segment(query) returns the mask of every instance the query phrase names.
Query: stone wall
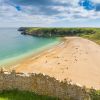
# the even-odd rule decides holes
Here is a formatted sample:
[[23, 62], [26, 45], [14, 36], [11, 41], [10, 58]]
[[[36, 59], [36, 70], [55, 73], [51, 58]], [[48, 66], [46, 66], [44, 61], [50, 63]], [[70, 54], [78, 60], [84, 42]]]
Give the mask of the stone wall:
[[89, 96], [85, 89], [76, 85], [72, 85], [65, 80], [64, 82], [60, 82], [60, 81], [46, 75], [40, 74], [30, 73], [32, 74], [16, 73], [15, 71], [9, 72], [4, 72], [2, 69], [0, 72], [0, 91], [5, 90], [11, 90], [15, 89], [34, 92], [42, 95], [45, 95], [57, 97], [63, 100], [67, 100], [69, 98], [72, 100], [90, 100], [89, 97]]

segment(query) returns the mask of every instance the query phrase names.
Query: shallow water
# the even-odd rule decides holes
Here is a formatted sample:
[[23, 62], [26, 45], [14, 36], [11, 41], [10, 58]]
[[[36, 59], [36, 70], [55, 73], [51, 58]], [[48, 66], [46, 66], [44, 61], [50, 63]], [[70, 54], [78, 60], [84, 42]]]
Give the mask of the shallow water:
[[58, 39], [56, 38], [50, 38], [36, 37], [21, 35], [20, 32], [17, 31], [17, 28], [0, 28], [0, 65], [8, 63], [8, 62], [12, 62], [12, 60], [16, 60], [22, 57], [26, 57], [33, 53], [34, 53], [46, 47], [48, 47], [57, 43], [58, 43]]

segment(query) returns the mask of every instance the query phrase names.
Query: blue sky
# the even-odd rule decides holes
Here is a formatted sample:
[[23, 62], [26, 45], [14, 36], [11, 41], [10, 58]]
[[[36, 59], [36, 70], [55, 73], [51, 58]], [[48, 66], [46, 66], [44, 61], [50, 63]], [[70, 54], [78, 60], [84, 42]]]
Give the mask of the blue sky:
[[55, 26], [53, 27], [100, 27], [100, 0], [0, 0], [0, 27], [13, 27], [28, 26], [32, 26], [51, 27]]

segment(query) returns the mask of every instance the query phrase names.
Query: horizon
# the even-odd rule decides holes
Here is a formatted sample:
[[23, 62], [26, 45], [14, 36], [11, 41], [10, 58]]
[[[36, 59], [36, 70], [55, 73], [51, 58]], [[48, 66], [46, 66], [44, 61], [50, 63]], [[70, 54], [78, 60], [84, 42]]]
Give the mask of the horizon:
[[100, 1], [98, 0], [73, 0], [73, 2], [70, 2], [70, 0], [61, 0], [63, 1], [57, 0], [48, 0], [50, 1], [44, 0], [28, 0], [30, 1], [24, 0], [0, 0], [0, 8], [1, 6], [0, 13], [0, 27], [98, 27], [99, 29], [100, 25]]
[[[58, 26], [60, 27], [57, 27], [53, 26], [55, 27], [52, 26], [48, 27], [50, 26], [45, 27], [47, 26], [43, 27], [39, 26], [39, 28], [100, 28], [100, 26], [96, 27], [97, 26], [86, 27], [88, 26], [84, 27], [73, 27], [75, 26], [71, 27], [70, 26], [68, 27], [66, 26], [62, 27]], [[12, 26], [8, 27], [10, 26], [6, 27], [8, 26], [4, 27], [0, 27], [1, 28], [18, 28], [22, 27], [33, 28], [37, 27], [38, 29], [38, 26], [17, 26], [19, 27]]]

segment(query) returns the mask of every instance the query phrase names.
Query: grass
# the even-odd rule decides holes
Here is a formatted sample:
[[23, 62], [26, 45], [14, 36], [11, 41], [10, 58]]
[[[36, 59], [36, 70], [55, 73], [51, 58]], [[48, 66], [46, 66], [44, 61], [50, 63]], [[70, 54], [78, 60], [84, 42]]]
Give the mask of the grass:
[[11, 91], [4, 91], [0, 92], [0, 100], [59, 100], [59, 99], [52, 97], [41, 95], [36, 94], [31, 92], [23, 91], [13, 90]]
[[89, 39], [99, 44], [100, 44], [100, 28], [42, 28], [36, 27], [32, 28], [33, 27], [27, 29], [29, 30], [26, 30], [30, 33], [33, 32], [34, 34], [34, 31], [39, 31], [39, 33], [43, 32], [42, 36], [50, 36], [48, 35], [52, 34], [52, 36], [70, 36], [68, 35], [73, 36], [81, 36], [81, 37]]
[[[11, 91], [4, 91], [0, 92], [0, 100], [61, 100], [53, 97], [52, 97], [41, 95], [36, 94], [32, 92], [23, 91], [13, 90]], [[90, 93], [91, 100], [100, 100], [100, 90], [97, 90], [97, 91], [93, 89], [91, 89], [89, 95]]]
[[81, 37], [89, 39], [97, 43], [98, 44], [100, 44], [100, 28], [94, 28], [93, 30], [97, 31], [96, 32], [95, 34], [82, 34]]
[[97, 90], [97, 91], [93, 89], [92, 88], [90, 92], [91, 100], [100, 100], [100, 90]]

